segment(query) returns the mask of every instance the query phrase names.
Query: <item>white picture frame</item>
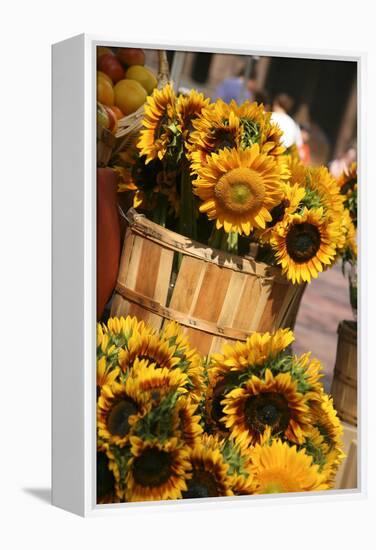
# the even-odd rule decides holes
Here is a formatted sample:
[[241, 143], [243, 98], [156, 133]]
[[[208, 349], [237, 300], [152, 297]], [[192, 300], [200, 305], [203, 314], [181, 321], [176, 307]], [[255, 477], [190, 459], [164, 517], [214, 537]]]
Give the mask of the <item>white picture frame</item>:
[[[52, 220], [52, 295], [53, 301], [52, 334], [52, 501], [54, 505], [82, 516], [92, 516], [117, 513], [128, 513], [141, 507], [164, 507], [180, 509], [245, 506], [264, 506], [270, 504], [270, 499], [282, 505], [288, 502], [295, 503], [313, 499], [327, 501], [364, 498], [366, 494], [365, 414], [366, 400], [365, 390], [366, 378], [365, 365], [360, 352], [365, 349], [363, 325], [365, 321], [365, 307], [366, 283], [361, 254], [359, 271], [361, 293], [359, 301], [358, 390], [358, 489], [276, 496], [225, 497], [195, 501], [182, 501], [96, 505], [96, 378], [95, 374], [96, 302], [96, 47], [100, 45], [230, 53], [355, 61], [358, 67], [358, 135], [360, 178], [365, 179], [364, 145], [365, 89], [366, 54], [358, 53], [284, 50], [276, 51], [249, 45], [224, 48], [216, 44], [168, 44], [128, 43], [108, 37], [97, 37], [83, 34], [52, 45]], [[360, 242], [365, 246], [362, 226], [365, 198], [364, 186], [360, 187]]]

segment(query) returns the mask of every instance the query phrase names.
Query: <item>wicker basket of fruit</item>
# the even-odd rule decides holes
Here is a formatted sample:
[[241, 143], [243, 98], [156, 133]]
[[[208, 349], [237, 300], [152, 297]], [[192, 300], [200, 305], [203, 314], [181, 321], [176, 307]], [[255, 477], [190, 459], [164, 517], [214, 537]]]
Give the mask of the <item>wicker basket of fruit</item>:
[[169, 69], [166, 52], [162, 50], [158, 51], [158, 73], [155, 77], [153, 72], [145, 66], [145, 55], [143, 49], [129, 48], [118, 48], [114, 51], [107, 48], [98, 48], [97, 58], [97, 166], [107, 166], [112, 156], [126, 149], [130, 142], [140, 132], [144, 111], [144, 105], [148, 97], [156, 87], [161, 88], [169, 81]]

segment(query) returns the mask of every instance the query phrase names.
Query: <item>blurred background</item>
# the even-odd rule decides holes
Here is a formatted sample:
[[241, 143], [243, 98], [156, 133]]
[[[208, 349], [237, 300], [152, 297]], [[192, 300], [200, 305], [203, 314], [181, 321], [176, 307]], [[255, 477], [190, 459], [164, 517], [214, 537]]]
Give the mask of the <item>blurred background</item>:
[[[238, 103], [248, 99], [262, 102], [282, 127], [285, 117], [294, 129], [294, 136], [288, 139], [297, 145], [301, 159], [306, 164], [327, 166], [336, 178], [356, 159], [357, 143], [357, 63], [346, 61], [208, 53], [167, 51], [172, 81], [182, 93], [193, 88], [214, 99], [220, 97], [227, 102], [234, 98]], [[308, 285], [304, 293], [296, 323], [294, 349], [298, 354], [309, 350], [322, 361], [325, 373], [324, 383], [326, 390], [330, 390], [336, 354], [338, 323], [343, 320], [353, 320], [353, 315], [349, 300], [348, 282], [341, 270], [341, 265], [337, 264]], [[146, 50], [146, 64], [157, 71], [157, 51]]]

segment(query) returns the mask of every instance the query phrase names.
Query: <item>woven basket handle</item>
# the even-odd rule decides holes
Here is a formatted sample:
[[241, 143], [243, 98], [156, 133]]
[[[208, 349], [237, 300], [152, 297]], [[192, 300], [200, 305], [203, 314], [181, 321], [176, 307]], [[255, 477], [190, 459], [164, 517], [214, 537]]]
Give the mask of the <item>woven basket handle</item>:
[[167, 58], [167, 54], [165, 50], [159, 50], [158, 53], [159, 66], [159, 70], [157, 78], [158, 82], [158, 88], [162, 88], [166, 85], [169, 80], [169, 66]]

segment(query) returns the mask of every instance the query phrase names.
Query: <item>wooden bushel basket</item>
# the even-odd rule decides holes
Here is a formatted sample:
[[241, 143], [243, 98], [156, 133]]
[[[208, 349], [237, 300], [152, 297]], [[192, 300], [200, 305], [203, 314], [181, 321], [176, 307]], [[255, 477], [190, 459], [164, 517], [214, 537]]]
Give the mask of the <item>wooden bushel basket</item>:
[[255, 261], [251, 258], [244, 258], [213, 249], [164, 228], [150, 221], [131, 208], [126, 215], [128, 226], [124, 242], [116, 290], [112, 303], [111, 316], [133, 315], [157, 329], [161, 328], [165, 320], [174, 320], [183, 326], [192, 346], [205, 355], [219, 350], [225, 341], [245, 340], [254, 331], [273, 331], [278, 328], [292, 326], [296, 317], [297, 305], [304, 289], [302, 285], [293, 285], [282, 276], [280, 270]]
[[357, 334], [356, 323], [352, 321], [342, 321], [338, 327], [338, 338], [336, 360], [331, 391], [333, 398], [334, 405], [340, 418], [344, 421], [357, 426]]

